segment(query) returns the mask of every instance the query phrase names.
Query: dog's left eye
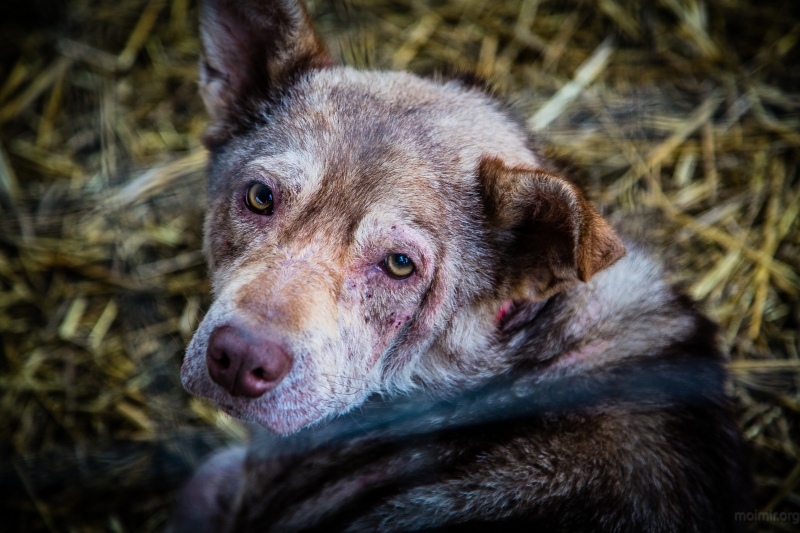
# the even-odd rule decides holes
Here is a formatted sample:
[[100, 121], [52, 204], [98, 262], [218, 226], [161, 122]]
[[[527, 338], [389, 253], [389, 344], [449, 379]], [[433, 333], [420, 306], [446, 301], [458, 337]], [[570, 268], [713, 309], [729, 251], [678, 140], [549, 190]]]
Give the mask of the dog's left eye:
[[415, 270], [415, 266], [409, 257], [403, 254], [393, 254], [386, 257], [383, 263], [385, 271], [392, 277], [396, 279], [403, 279], [409, 277]]
[[271, 215], [273, 212], [274, 197], [271, 188], [264, 184], [259, 182], [254, 182], [248, 188], [245, 197], [245, 202], [248, 208], [253, 212], [257, 214], [267, 215]]

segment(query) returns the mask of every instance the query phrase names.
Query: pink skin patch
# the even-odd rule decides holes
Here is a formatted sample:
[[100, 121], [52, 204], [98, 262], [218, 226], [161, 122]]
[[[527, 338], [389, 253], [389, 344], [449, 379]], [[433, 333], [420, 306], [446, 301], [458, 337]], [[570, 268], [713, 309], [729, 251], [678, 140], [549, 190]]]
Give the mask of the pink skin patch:
[[575, 369], [583, 367], [592, 366], [593, 360], [599, 357], [610, 345], [610, 341], [596, 341], [587, 345], [580, 349], [571, 351], [563, 354], [554, 362], [550, 369], [554, 370], [567, 369]]
[[495, 319], [496, 324], [501, 324], [503, 320], [509, 313], [513, 309], [514, 305], [513, 300], [509, 300], [505, 301], [500, 308], [497, 313]]

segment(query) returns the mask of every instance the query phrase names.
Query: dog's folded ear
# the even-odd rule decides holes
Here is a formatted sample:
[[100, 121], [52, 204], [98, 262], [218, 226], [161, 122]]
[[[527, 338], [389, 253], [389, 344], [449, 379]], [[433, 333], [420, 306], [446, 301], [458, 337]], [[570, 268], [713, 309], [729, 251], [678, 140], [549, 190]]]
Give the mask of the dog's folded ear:
[[588, 202], [576, 186], [561, 176], [540, 169], [510, 168], [497, 158], [486, 158], [481, 161], [479, 172], [485, 210], [489, 223], [497, 230], [504, 253], [508, 282], [517, 297], [536, 300], [547, 297], [578, 281], [588, 281], [595, 273], [611, 264], [625, 254], [625, 247], [612, 228]]
[[308, 70], [332, 65], [333, 61], [316, 35], [304, 6], [299, 0], [202, 0], [200, 11], [202, 50], [199, 85], [201, 94], [212, 121], [204, 141], [211, 146], [221, 144], [253, 122], [269, 103], [276, 100], [283, 89]]

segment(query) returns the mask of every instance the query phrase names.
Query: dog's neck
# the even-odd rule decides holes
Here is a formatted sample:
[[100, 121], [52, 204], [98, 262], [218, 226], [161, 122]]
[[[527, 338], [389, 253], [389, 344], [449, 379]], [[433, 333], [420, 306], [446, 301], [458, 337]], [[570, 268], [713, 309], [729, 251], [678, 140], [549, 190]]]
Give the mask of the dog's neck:
[[596, 367], [622, 362], [631, 358], [655, 356], [668, 346], [685, 340], [694, 332], [697, 313], [687, 299], [679, 294], [664, 278], [660, 267], [634, 246], [629, 246], [629, 255], [597, 275], [589, 283], [582, 283], [553, 296], [537, 314], [509, 339], [513, 362], [517, 364], [524, 361], [542, 366], [545, 370], [578, 374]]
[[[680, 341], [691, 334], [697, 314], [663, 277], [660, 267], [634, 246], [630, 246], [628, 255], [592, 278], [588, 283], [579, 283], [541, 302], [524, 304], [505, 325], [505, 331], [487, 318], [484, 330], [467, 326], [478, 322], [470, 314], [482, 311], [465, 311], [453, 319], [453, 324], [440, 342], [421, 356], [420, 375], [406, 378], [406, 383], [420, 383], [424, 389], [447, 394], [479, 385], [492, 376], [520, 366], [545, 374], [553, 372], [579, 374], [600, 366], [622, 362], [633, 357], [654, 355], [669, 345]], [[402, 384], [397, 389], [408, 390], [416, 387]], [[462, 376], [460, 381], [452, 380], [453, 375]], [[452, 365], [458, 365], [458, 372], [452, 371]]]

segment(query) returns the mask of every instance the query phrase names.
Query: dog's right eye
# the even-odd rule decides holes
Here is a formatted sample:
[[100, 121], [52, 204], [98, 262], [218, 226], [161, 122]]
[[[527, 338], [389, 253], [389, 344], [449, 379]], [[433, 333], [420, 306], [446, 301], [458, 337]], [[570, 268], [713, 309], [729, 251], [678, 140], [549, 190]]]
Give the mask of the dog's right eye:
[[253, 182], [248, 188], [245, 197], [245, 202], [248, 208], [254, 213], [264, 215], [271, 215], [273, 212], [274, 197], [271, 188], [264, 184], [259, 182]]

